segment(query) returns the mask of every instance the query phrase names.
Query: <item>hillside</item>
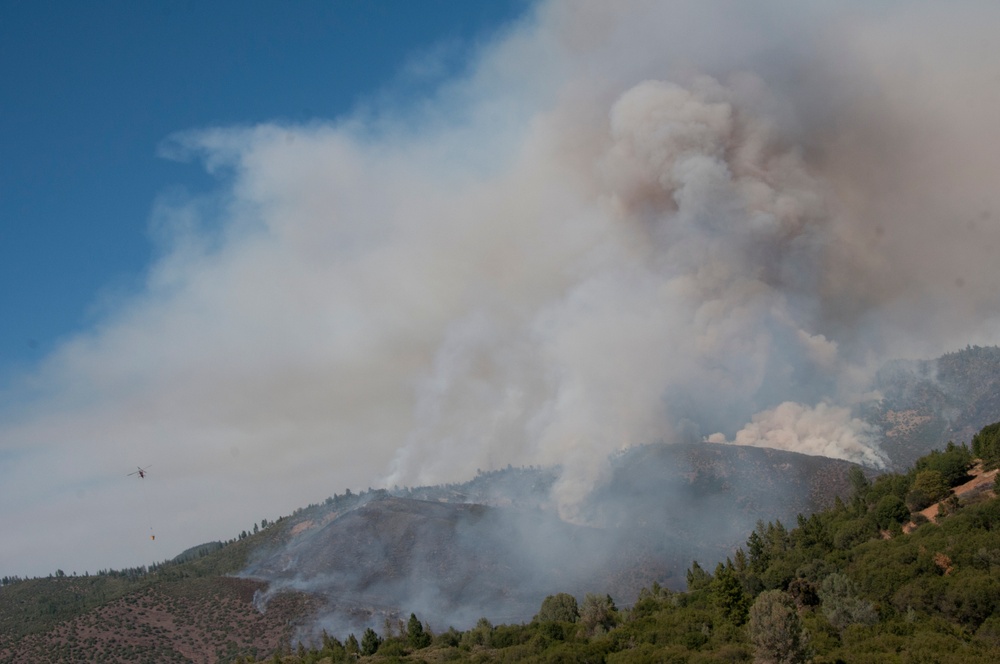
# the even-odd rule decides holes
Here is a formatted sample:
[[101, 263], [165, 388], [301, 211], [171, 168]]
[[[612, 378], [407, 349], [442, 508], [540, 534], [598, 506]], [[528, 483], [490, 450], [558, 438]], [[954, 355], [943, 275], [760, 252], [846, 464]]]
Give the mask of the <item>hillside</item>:
[[271, 651], [286, 643], [315, 610], [316, 600], [303, 594], [287, 593], [274, 603], [266, 615], [253, 606], [254, 597], [267, 588], [264, 582], [232, 577], [245, 564], [249, 551], [270, 541], [280, 532], [279, 526], [263, 530], [254, 538], [194, 547], [172, 560], [142, 568], [107, 570], [84, 576], [56, 574], [43, 579], [9, 580], [0, 589], [0, 663], [19, 664], [26, 662], [228, 662]]
[[[228, 661], [267, 651], [288, 640], [318, 638], [323, 628], [332, 633], [382, 625], [417, 609], [435, 630], [471, 626], [483, 615], [498, 623], [529, 620], [546, 594], [604, 592], [631, 603], [643, 588], [655, 582], [680, 589], [690, 560], [724, 560], [760, 519], [794, 520], [796, 513], [819, 510], [849, 492], [850, 463], [765, 449], [702, 444], [669, 446], [660, 444], [634, 449], [615, 459], [609, 482], [582, 508], [591, 525], [571, 524], [557, 518], [547, 494], [555, 475], [552, 469], [512, 468], [482, 474], [463, 484], [336, 495], [235, 542], [199, 546], [151, 569], [83, 577], [60, 577], [22, 581], [0, 588], [0, 662], [20, 662], [52, 647], [72, 656], [64, 661]], [[79, 654], [84, 647], [96, 654], [89, 660]]]
[[[581, 524], [563, 522], [546, 500], [552, 470], [512, 469], [483, 474], [466, 484], [432, 488], [336, 497], [292, 517], [274, 546], [259, 548], [242, 574], [267, 581], [274, 593], [286, 588], [307, 591], [327, 602], [314, 631], [359, 630], [417, 609], [435, 628], [468, 627], [483, 615], [494, 621], [515, 622], [529, 619], [546, 594], [602, 592], [631, 603], [643, 587], [655, 582], [674, 588], [683, 587], [683, 572], [694, 558], [713, 564], [731, 554], [760, 519], [777, 518], [787, 521], [830, 505], [849, 494], [851, 463], [766, 449], [705, 444], [657, 445], [630, 450], [614, 460], [610, 480], [595, 491], [581, 509]], [[471, 495], [489, 504], [465, 502]]]
[[[265, 587], [262, 582], [218, 576], [206, 578], [154, 583], [55, 624], [49, 630], [30, 634], [19, 640], [6, 637], [0, 639], [0, 662], [20, 663], [49, 661], [70, 662], [206, 662], [227, 661], [270, 653], [293, 638], [296, 624], [313, 609], [309, 598], [302, 595], [285, 594], [275, 600], [266, 613], [257, 612], [252, 603], [253, 595]], [[28, 586], [18, 589], [44, 598], [52, 590]], [[60, 584], [86, 585], [91, 579], [60, 580]]]
[[[984, 664], [1000, 661], [1000, 507], [995, 484], [986, 484], [966, 448], [957, 447], [920, 459], [910, 473], [883, 475], [870, 484], [854, 472], [855, 490], [849, 501], [800, 519], [791, 531], [777, 522], [761, 523], [730, 559], [711, 568], [692, 563], [686, 574], [686, 590], [678, 593], [653, 584], [642, 591], [635, 602], [624, 606], [608, 595], [550, 595], [543, 600], [533, 621], [496, 626], [484, 618], [467, 631], [448, 630], [431, 635], [418, 616], [361, 635], [324, 636], [311, 648], [273, 660], [289, 664], [353, 661], [377, 662], [606, 662], [610, 664], [668, 662], [809, 662], [813, 664], [908, 662], [934, 662], [938, 664]], [[963, 463], [968, 474], [958, 474], [934, 522], [924, 519], [903, 531], [911, 512], [901, 507], [923, 474], [956, 461]]]
[[946, 354], [934, 360], [898, 360], [889, 363], [877, 373], [873, 386], [882, 396], [881, 400], [867, 405], [864, 415], [867, 420], [877, 426], [883, 433], [882, 448], [890, 460], [893, 470], [906, 470], [918, 458], [949, 441], [966, 442], [985, 425], [1000, 418], [1000, 348], [971, 346], [963, 350]]
[[262, 551], [243, 573], [253, 578], [266, 579], [274, 591], [289, 587], [307, 591], [328, 601], [323, 626], [331, 631], [363, 628], [409, 608], [434, 617], [437, 626], [471, 625], [486, 612], [495, 620], [518, 621], [530, 616], [541, 596], [564, 588], [581, 589], [594, 573], [614, 566], [606, 538], [596, 529], [572, 525], [542, 511], [522, 512], [504, 508], [464, 504], [450, 504], [382, 496], [343, 514], [333, 514], [326, 526], [301, 520], [284, 546], [272, 551]]

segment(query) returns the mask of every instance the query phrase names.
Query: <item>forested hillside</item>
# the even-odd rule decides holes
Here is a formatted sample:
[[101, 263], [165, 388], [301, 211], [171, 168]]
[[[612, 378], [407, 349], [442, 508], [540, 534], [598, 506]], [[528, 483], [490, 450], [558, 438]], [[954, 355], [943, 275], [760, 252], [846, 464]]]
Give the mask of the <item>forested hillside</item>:
[[[266, 659], [287, 664], [352, 661], [387, 662], [750, 662], [876, 663], [897, 662], [983, 663], [1000, 661], [1000, 501], [996, 497], [996, 471], [985, 471], [966, 446], [953, 446], [920, 459], [908, 473], [883, 475], [871, 483], [860, 471], [852, 475], [854, 491], [850, 499], [809, 517], [800, 517], [792, 529], [778, 521], [761, 522], [733, 557], [709, 570], [694, 562], [687, 572], [687, 590], [677, 593], [653, 583], [632, 606], [618, 606], [613, 597], [597, 594], [548, 596], [530, 624], [494, 625], [484, 618], [466, 632], [424, 624], [417, 615], [358, 634], [324, 634], [311, 649], [302, 645]], [[937, 492], [933, 518], [922, 517], [915, 509], [927, 507], [929, 489]], [[984, 433], [996, 434], [997, 424]]]

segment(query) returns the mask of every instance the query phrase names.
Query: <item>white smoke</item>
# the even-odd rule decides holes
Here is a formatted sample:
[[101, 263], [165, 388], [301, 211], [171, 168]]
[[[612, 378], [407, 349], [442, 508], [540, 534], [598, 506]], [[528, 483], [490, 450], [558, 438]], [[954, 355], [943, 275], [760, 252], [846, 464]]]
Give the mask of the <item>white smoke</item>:
[[812, 455], [841, 459], [880, 469], [885, 467], [887, 461], [878, 449], [878, 432], [876, 428], [857, 418], [852, 417], [849, 409], [821, 403], [812, 408], [792, 402], [786, 402], [773, 409], [755, 414], [750, 422], [729, 442], [720, 432], [707, 437], [708, 442], [753, 446], [792, 451]]
[[[809, 298], [815, 269], [800, 275], [803, 266], [819, 264], [826, 243], [823, 193], [794, 150], [783, 145], [761, 118], [738, 110], [740, 93], [702, 76], [689, 89], [665, 81], [643, 81], [624, 92], [610, 107], [608, 128], [547, 126], [545, 134], [557, 144], [592, 144], [592, 154], [567, 162], [533, 144], [531, 158], [513, 168], [527, 223], [516, 219], [502, 226], [515, 240], [485, 237], [489, 244], [463, 246], [471, 263], [496, 265], [493, 283], [481, 283], [474, 299], [455, 311], [436, 350], [433, 370], [418, 392], [417, 426], [397, 453], [389, 483], [430, 482], [458, 459], [472, 454], [482, 464], [532, 461], [563, 464], [567, 471], [559, 486], [561, 503], [571, 505], [591, 487], [610, 450], [673, 436], [673, 416], [663, 396], [691, 391], [698, 406], [711, 394], [714, 409], [744, 411], [775, 371], [786, 384], [794, 371], [828, 370], [833, 347], [804, 327], [811, 324], [786, 293]], [[558, 189], [577, 190], [559, 209], [530, 210], [535, 179], [546, 185], [538, 204], [562, 203]], [[542, 229], [548, 236], [541, 247], [533, 241]]]
[[[996, 253], [1000, 238], [998, 63], [992, 33], [1000, 8], [984, 3], [846, 5], [769, 2], [588, 2], [552, 0], [484, 48], [467, 70], [414, 110], [396, 109], [323, 123], [208, 129], [179, 134], [166, 149], [172, 156], [199, 159], [221, 179], [212, 197], [160, 200], [153, 218], [159, 253], [145, 289], [50, 357], [0, 428], [7, 464], [0, 477], [0, 504], [25, 524], [63, 512], [70, 523], [86, 523], [57, 497], [74, 491], [86, 513], [115, 513], [129, 502], [107, 478], [127, 459], [157, 465], [150, 504], [170, 506], [158, 517], [180, 536], [212, 540], [238, 519], [224, 508], [207, 516], [203, 505], [224, 503], [253, 519], [285, 512], [345, 488], [465, 480], [477, 470], [516, 464], [562, 464], [556, 499], [566, 512], [601, 478], [609, 452], [655, 440], [728, 439], [879, 463], [865, 431], [842, 409], [881, 357], [932, 353], [1000, 338]], [[27, 560], [38, 542], [9, 537], [0, 547], [0, 562]], [[120, 564], [95, 554], [91, 568]], [[120, 542], [128, 533], [116, 530], [103, 539]]]

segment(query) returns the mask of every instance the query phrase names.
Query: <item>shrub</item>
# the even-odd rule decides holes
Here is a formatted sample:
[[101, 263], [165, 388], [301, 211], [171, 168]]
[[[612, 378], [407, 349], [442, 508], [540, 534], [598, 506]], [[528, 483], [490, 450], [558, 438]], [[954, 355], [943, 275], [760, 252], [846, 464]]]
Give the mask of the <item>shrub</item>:
[[904, 503], [898, 496], [892, 495], [888, 495], [881, 498], [875, 508], [875, 515], [877, 523], [880, 528], [888, 528], [893, 524], [899, 524], [909, 519], [910, 511]]
[[823, 580], [819, 593], [822, 604], [823, 613], [832, 626], [841, 631], [851, 624], [869, 625], [876, 623], [878, 616], [873, 606], [870, 602], [857, 597], [855, 586], [848, 577], [839, 573], [833, 573]]

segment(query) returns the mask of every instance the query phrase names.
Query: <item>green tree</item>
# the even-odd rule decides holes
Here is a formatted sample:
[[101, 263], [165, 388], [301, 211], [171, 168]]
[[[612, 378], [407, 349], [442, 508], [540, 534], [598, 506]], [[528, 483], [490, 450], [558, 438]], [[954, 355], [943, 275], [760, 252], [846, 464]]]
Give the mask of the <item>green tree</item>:
[[888, 528], [894, 523], [898, 524], [904, 522], [909, 518], [910, 512], [902, 499], [895, 495], [886, 495], [881, 498], [876, 506], [874, 514], [879, 528]]
[[360, 646], [360, 651], [362, 655], [367, 656], [375, 654], [384, 640], [370, 627], [364, 631]]
[[851, 496], [852, 504], [856, 507], [864, 504], [871, 486], [870, 482], [860, 467], [854, 466], [849, 471], [849, 479], [852, 492]]
[[717, 567], [710, 587], [713, 600], [725, 618], [736, 625], [741, 625], [746, 622], [748, 610], [750, 606], [751, 598], [747, 595], [731, 561], [727, 559], [725, 564], [719, 563]]
[[943, 452], [935, 450], [916, 461], [914, 468], [918, 471], [935, 470], [940, 472], [945, 482], [949, 487], [953, 487], [965, 481], [968, 469], [972, 466], [972, 454], [965, 445], [957, 446], [950, 440]]
[[975, 455], [983, 460], [985, 469], [991, 469], [1000, 465], [1000, 421], [983, 427], [971, 440], [972, 450]]
[[906, 498], [906, 505], [913, 512], [919, 511], [942, 499], [947, 495], [949, 488], [941, 472], [937, 470], [926, 470], [916, 473], [911, 489]]
[[795, 664], [805, 661], [805, 649], [802, 636], [802, 628], [794, 602], [785, 592], [771, 589], [760, 594], [749, 610], [747, 632], [754, 649], [754, 661], [758, 664]]
[[481, 617], [477, 622], [474, 628], [465, 632], [462, 637], [462, 644], [467, 647], [478, 645], [490, 647], [494, 628], [491, 622], [486, 617]]
[[534, 618], [540, 622], [575, 622], [579, 617], [578, 603], [574, 596], [567, 593], [559, 593], [555, 595], [550, 595], [545, 598], [542, 603], [539, 612]]
[[782, 524], [780, 520], [775, 520], [775, 522], [767, 524], [763, 536], [766, 550], [768, 555], [772, 558], [776, 557], [787, 550], [790, 544], [790, 540], [787, 528]]
[[686, 572], [687, 587], [688, 591], [693, 591], [705, 589], [709, 587], [713, 577], [701, 567], [697, 561], [693, 561], [692, 565]]
[[[758, 574], [768, 567], [770, 560], [770, 556], [766, 549], [765, 543], [763, 538], [756, 529], [749, 537], [747, 541], [747, 548], [749, 555], [751, 569]], [[762, 522], [758, 522], [758, 530], [763, 530], [763, 526]]]
[[845, 575], [838, 573], [832, 573], [824, 579], [819, 590], [823, 613], [832, 626], [839, 630], [845, 629], [848, 625], [855, 624], [871, 625], [878, 621], [878, 615], [871, 603], [858, 597], [856, 588], [851, 580]]
[[877, 534], [877, 530], [872, 522], [866, 519], [854, 519], [845, 522], [838, 526], [834, 532], [832, 543], [835, 548], [846, 550], [869, 539], [873, 536]]
[[596, 633], [598, 629], [607, 630], [615, 625], [617, 609], [610, 595], [603, 596], [587, 593], [580, 609], [580, 621], [589, 633]]
[[431, 644], [431, 636], [424, 629], [422, 624], [412, 612], [407, 625], [407, 640], [412, 647], [418, 649], [425, 648]]
[[323, 629], [321, 638], [322, 646], [322, 654], [335, 657], [336, 658], [344, 653], [345, 651], [344, 645], [337, 639], [331, 636]]
[[360, 651], [360, 647], [357, 638], [352, 632], [348, 637], [345, 643], [345, 650], [347, 654], [353, 655], [357, 655]]
[[939, 605], [947, 617], [962, 623], [975, 630], [988, 618], [993, 615], [1000, 607], [1000, 582], [990, 577], [959, 577], [950, 582], [944, 596], [939, 599]]

